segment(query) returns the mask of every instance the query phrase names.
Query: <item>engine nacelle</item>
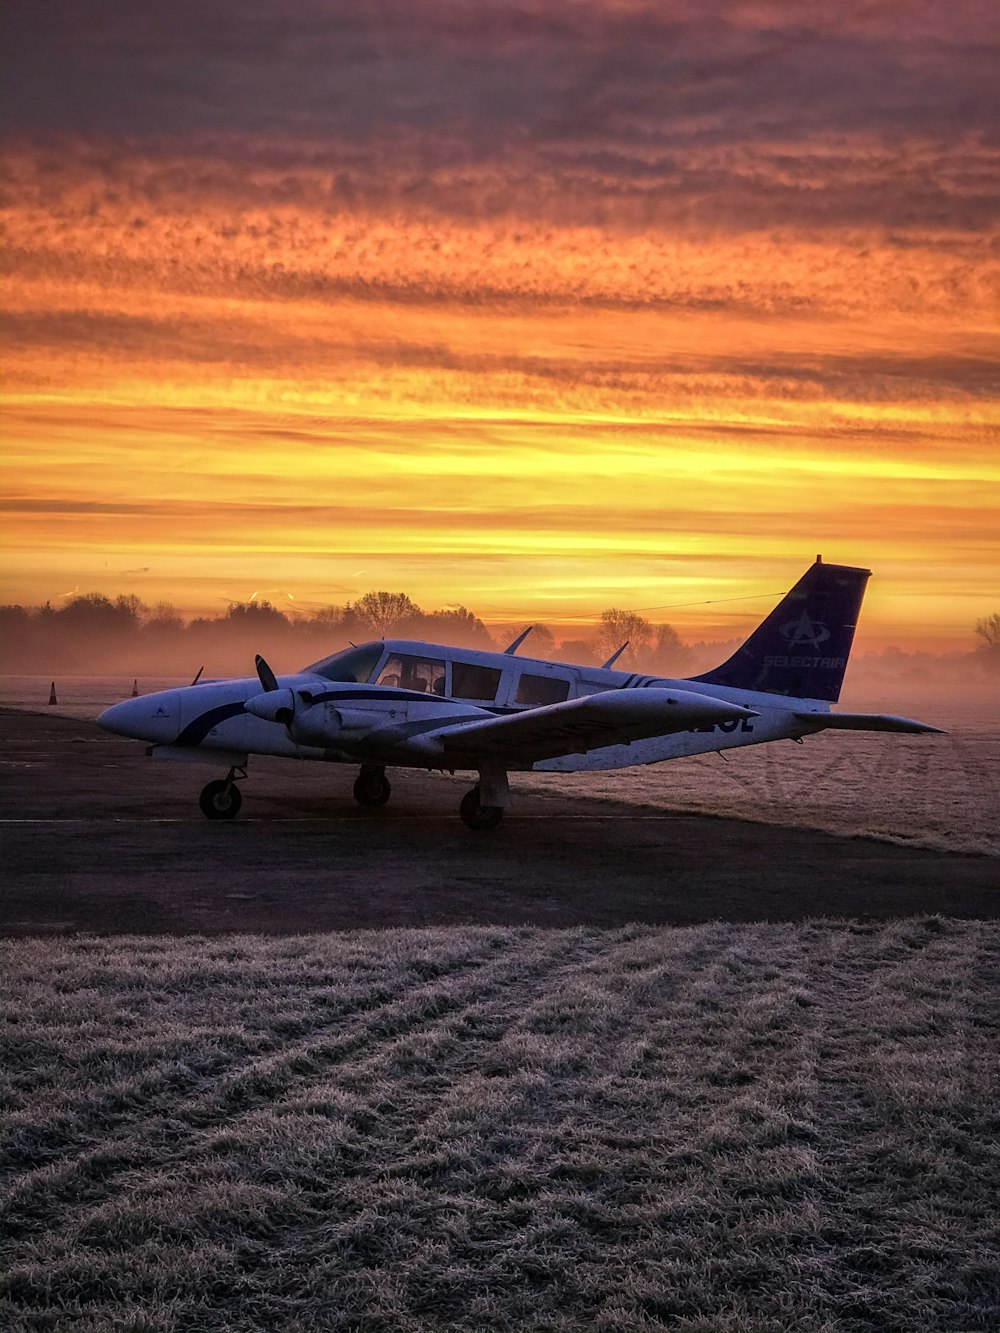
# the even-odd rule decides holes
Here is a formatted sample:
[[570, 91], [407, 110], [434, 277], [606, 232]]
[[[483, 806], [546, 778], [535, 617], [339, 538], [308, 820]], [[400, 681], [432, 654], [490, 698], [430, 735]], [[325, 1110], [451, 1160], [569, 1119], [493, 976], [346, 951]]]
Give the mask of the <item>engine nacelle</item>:
[[289, 731], [292, 738], [298, 744], [323, 748], [359, 739], [385, 721], [382, 714], [364, 710], [340, 708], [322, 703], [303, 708], [300, 706], [290, 724]]
[[263, 692], [246, 700], [244, 704], [246, 711], [257, 717], [269, 722], [288, 722], [293, 716], [295, 705], [294, 695], [289, 688]]

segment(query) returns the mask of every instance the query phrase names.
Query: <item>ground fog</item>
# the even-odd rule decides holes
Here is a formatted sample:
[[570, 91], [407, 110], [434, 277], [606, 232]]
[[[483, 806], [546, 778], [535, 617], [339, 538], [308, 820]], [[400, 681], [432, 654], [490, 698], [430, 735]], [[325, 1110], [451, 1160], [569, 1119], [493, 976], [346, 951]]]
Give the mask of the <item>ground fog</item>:
[[874, 926], [839, 922], [626, 930], [449, 929], [290, 938], [20, 940], [7, 951], [6, 1329], [26, 1330], [380, 1330], [651, 1329], [791, 1331], [988, 1329], [1000, 1326], [1000, 1125], [1000, 926], [930, 917]]
[[[971, 701], [912, 709], [914, 715], [943, 729], [944, 734], [915, 736], [857, 732], [821, 733], [798, 744], [787, 740], [675, 760], [668, 763], [617, 771], [556, 775], [532, 774], [517, 778], [518, 786], [530, 790], [558, 789], [578, 792], [581, 797], [628, 802], [649, 807], [804, 828], [949, 851], [1000, 857], [1000, 705]], [[851, 703], [855, 712], [909, 712], [900, 702], [877, 697]]]

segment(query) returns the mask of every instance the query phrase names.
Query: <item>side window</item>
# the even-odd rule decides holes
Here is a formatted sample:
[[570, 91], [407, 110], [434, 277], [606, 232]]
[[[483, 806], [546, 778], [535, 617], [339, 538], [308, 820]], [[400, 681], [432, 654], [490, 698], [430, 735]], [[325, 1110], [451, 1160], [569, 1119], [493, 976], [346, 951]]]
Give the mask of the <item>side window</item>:
[[519, 678], [515, 699], [515, 703], [541, 706], [565, 701], [569, 693], [569, 681], [562, 679], [525, 673]]
[[398, 687], [418, 692], [431, 693], [443, 695], [445, 691], [445, 664], [443, 660], [419, 657], [401, 654], [394, 654], [389, 657], [378, 678], [377, 684]]
[[501, 670], [468, 663], [452, 662], [452, 696], [463, 699], [491, 701], [496, 699], [501, 677]]

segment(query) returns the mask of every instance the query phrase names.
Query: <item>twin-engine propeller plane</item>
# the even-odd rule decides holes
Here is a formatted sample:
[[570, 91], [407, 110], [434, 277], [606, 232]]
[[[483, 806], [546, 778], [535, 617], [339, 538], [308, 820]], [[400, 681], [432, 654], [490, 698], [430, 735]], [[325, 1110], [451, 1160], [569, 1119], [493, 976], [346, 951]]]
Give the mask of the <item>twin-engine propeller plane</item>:
[[485, 652], [403, 640], [370, 642], [329, 656], [292, 675], [277, 677], [259, 655], [256, 677], [199, 683], [127, 700], [104, 711], [97, 722], [109, 731], [150, 742], [148, 754], [227, 766], [227, 776], [209, 782], [200, 795], [201, 810], [210, 819], [233, 818], [242, 804], [239, 788], [250, 753], [359, 765], [353, 795], [362, 806], [383, 806], [392, 793], [385, 769], [395, 767], [477, 772], [478, 781], [460, 802], [460, 817], [471, 830], [496, 828], [511, 802], [508, 773], [519, 771], [565, 772], [621, 768], [781, 739], [799, 740], [825, 729], [923, 733], [940, 729], [897, 716], [830, 712], [839, 697], [869, 571], [824, 563], [819, 558], [736, 652], [722, 666], [686, 680], [613, 671], [618, 652], [600, 669], [516, 656], [523, 634], [505, 652]]

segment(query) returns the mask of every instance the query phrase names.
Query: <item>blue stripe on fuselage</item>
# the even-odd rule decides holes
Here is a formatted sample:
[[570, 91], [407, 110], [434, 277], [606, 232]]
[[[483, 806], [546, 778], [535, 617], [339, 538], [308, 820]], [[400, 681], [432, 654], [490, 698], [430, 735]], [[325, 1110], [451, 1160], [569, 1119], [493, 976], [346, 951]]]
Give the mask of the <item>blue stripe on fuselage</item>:
[[300, 694], [305, 693], [309, 695], [309, 706], [319, 703], [337, 700], [392, 700], [449, 704], [454, 704], [455, 700], [441, 695], [404, 690], [386, 686], [379, 686], [349, 690], [328, 690], [315, 694], [306, 687], [297, 687], [296, 692]]
[[496, 713], [511, 713], [524, 711], [524, 707], [480, 703], [451, 696], [443, 696], [399, 689], [383, 686], [350, 690], [329, 690], [313, 695], [306, 687], [305, 692], [310, 694], [310, 706], [323, 702], [363, 700], [393, 700], [425, 703], [435, 703], [452, 707], [456, 705], [465, 705], [481, 709], [485, 712]]
[[239, 701], [217, 706], [204, 712], [185, 726], [173, 744], [180, 747], [193, 747], [198, 745], [216, 725], [231, 718], [245, 713], [244, 701]]

